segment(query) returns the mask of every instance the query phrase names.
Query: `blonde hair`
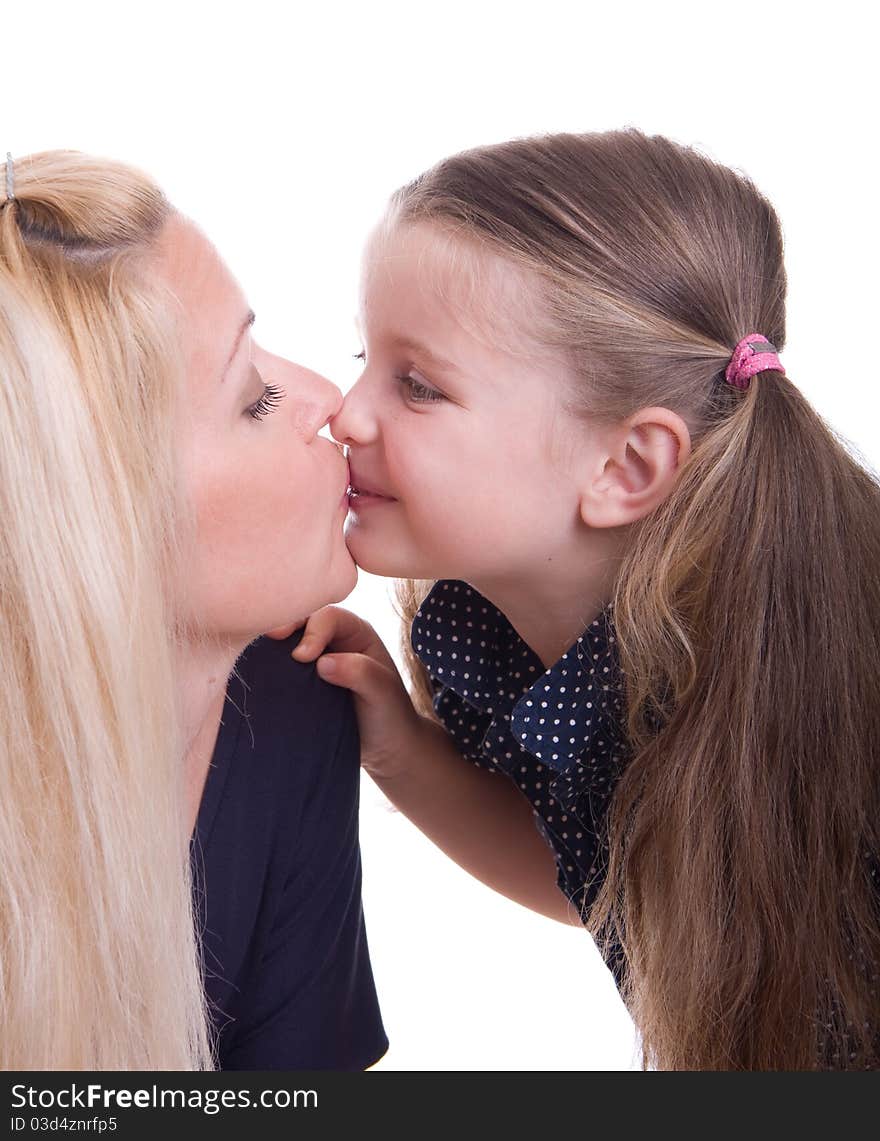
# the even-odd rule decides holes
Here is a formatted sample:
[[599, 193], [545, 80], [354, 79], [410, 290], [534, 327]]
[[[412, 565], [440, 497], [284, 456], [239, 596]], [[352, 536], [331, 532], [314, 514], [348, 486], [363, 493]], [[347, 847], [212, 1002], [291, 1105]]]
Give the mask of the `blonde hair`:
[[152, 246], [171, 209], [160, 191], [138, 170], [73, 152], [46, 152], [14, 162], [14, 199], [0, 203], [0, 644], [4, 647], [0, 705], [0, 1065], [4, 1069], [198, 1069], [214, 1067], [201, 972], [183, 808], [183, 772], [170, 597], [182, 520], [172, 443], [180, 355], [171, 308], [148, 265]]
[[[634, 528], [611, 602], [625, 678], [631, 758], [615, 788], [609, 817], [610, 859], [587, 923], [599, 940], [619, 939], [627, 955], [623, 993], [643, 1038], [646, 1063], [674, 1069], [794, 1069], [877, 1067], [880, 1024], [880, 883], [880, 487], [783, 374], [763, 371], [744, 393], [724, 383], [723, 372], [736, 343], [756, 331], [781, 348], [785, 338], [782, 236], [774, 210], [748, 179], [671, 140], [629, 130], [517, 140], [452, 156], [394, 195], [389, 212], [390, 225], [427, 224], [528, 271], [541, 302], [536, 335], [548, 348], [566, 353], [576, 384], [565, 395], [573, 415], [619, 421], [643, 406], [665, 406], [683, 415], [691, 429], [694, 449], [673, 492], [657, 511]], [[404, 632], [402, 646], [421, 711], [430, 713], [430, 686]], [[406, 631], [431, 582], [402, 581], [397, 596]]]

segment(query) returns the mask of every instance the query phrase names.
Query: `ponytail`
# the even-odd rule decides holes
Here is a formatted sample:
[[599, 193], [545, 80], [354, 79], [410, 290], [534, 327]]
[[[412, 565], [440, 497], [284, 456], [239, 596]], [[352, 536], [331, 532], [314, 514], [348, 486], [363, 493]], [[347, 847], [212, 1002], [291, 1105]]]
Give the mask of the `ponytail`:
[[613, 798], [609, 871], [589, 924], [597, 931], [610, 923], [628, 954], [630, 1006], [647, 1042], [666, 1068], [762, 1069], [861, 1068], [875, 1065], [880, 1008], [872, 974], [880, 960], [877, 890], [870, 854], [880, 852], [880, 688], [876, 666], [880, 658], [880, 491], [784, 375], [767, 371], [755, 377], [736, 411], [699, 441], [673, 495], [642, 525], [620, 572], [614, 603], [615, 622], [627, 687], [628, 729], [634, 753]]

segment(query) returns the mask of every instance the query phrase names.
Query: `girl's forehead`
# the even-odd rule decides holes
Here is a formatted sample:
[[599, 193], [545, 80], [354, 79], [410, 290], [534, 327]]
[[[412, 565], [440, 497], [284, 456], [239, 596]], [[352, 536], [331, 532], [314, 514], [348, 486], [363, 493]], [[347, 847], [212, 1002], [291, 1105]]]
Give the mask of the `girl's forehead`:
[[438, 369], [437, 378], [457, 376], [460, 389], [453, 383], [452, 391], [465, 397], [477, 390], [490, 401], [498, 393], [528, 404], [533, 421], [558, 434], [562, 404], [573, 382], [567, 359], [540, 337], [543, 302], [538, 288], [523, 268], [490, 251], [425, 224], [409, 224], [375, 231], [366, 246], [359, 325], [368, 352], [416, 349], [416, 358], [430, 364], [439, 357], [446, 369]]
[[442, 297], [462, 294], [476, 278], [485, 276], [486, 268], [478, 253], [460, 240], [456, 241], [442, 229], [424, 223], [399, 225], [384, 223], [374, 230], [366, 245], [363, 268], [365, 283], [371, 290], [400, 288], [411, 289], [415, 285], [421, 293]]
[[406, 312], [454, 324], [477, 341], [519, 353], [539, 346], [537, 333], [542, 305], [537, 277], [509, 260], [446, 227], [423, 223], [381, 224], [370, 237], [365, 248], [361, 289], [361, 316], [368, 321], [402, 317]]

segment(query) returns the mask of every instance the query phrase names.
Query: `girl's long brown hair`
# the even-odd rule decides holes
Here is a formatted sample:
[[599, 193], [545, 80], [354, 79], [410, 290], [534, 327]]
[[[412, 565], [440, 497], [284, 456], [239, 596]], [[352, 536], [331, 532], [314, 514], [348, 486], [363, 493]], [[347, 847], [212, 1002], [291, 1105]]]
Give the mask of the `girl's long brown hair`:
[[[529, 270], [538, 288], [543, 318], [537, 333], [550, 350], [566, 352], [578, 379], [572, 414], [617, 421], [646, 406], [667, 406], [687, 419], [695, 446], [673, 492], [658, 510], [634, 528], [612, 599], [626, 687], [631, 757], [611, 801], [608, 873], [586, 921], [597, 938], [618, 937], [627, 952], [624, 997], [642, 1034], [646, 1064], [679, 1069], [765, 1069], [864, 1068], [878, 1065], [880, 930], [877, 872], [880, 817], [880, 487], [786, 377], [777, 372], [761, 372], [744, 392], [723, 383], [723, 371], [738, 340], [759, 331], [781, 349], [785, 339], [782, 237], [774, 209], [746, 178], [668, 139], [627, 131], [518, 140], [454, 155], [397, 193], [388, 212], [391, 224], [429, 223]], [[408, 627], [431, 582], [398, 582], [403, 651], [421, 711], [430, 712], [430, 685], [407, 640]]]

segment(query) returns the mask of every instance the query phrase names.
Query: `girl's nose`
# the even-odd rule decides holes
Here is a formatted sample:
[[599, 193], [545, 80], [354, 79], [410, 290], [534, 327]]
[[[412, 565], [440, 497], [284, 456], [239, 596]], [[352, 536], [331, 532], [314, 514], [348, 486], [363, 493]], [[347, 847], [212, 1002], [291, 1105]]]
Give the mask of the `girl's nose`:
[[340, 408], [330, 421], [330, 431], [336, 440], [348, 445], [355, 444], [362, 445], [371, 442], [376, 432], [376, 420], [370, 409], [369, 401], [361, 379], [347, 393]]

